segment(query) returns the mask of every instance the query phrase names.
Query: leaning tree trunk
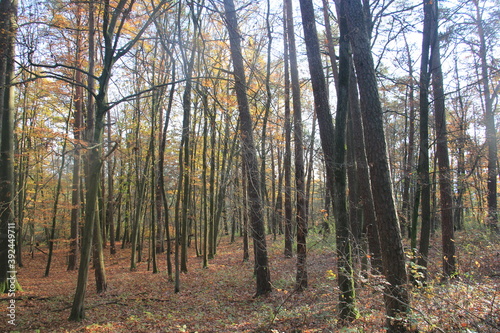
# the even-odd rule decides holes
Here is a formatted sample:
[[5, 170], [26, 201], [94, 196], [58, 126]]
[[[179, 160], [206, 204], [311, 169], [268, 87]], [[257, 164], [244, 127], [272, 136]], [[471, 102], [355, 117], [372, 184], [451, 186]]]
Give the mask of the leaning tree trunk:
[[365, 19], [361, 2], [357, 0], [348, 1], [340, 0], [345, 9], [356, 71], [358, 78], [358, 82], [365, 137], [369, 138], [366, 142], [367, 157], [370, 167], [371, 183], [378, 228], [381, 239], [381, 250], [384, 273], [388, 283], [385, 294], [385, 298], [388, 332], [404, 332], [409, 330], [405, 325], [410, 309], [410, 298], [407, 288], [407, 276], [404, 251], [394, 199], [384, 131], [382, 107], [379, 96], [375, 71]]
[[225, 15], [227, 20], [227, 26], [230, 38], [231, 55], [233, 62], [233, 71], [235, 82], [235, 89], [238, 102], [240, 126], [241, 143], [244, 165], [247, 173], [248, 183], [248, 194], [252, 233], [254, 244], [256, 283], [256, 296], [267, 294], [272, 290], [270, 279], [270, 275], [264, 225], [264, 216], [262, 204], [260, 180], [257, 159], [252, 130], [253, 124], [250, 113], [246, 90], [247, 89], [245, 75], [243, 59], [240, 42], [236, 12], [233, 0], [224, 0]]

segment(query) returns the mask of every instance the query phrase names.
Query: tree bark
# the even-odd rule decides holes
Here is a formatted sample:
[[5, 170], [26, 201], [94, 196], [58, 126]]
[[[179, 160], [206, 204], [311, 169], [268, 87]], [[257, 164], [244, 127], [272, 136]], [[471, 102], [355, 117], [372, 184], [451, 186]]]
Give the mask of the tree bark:
[[338, 10], [339, 16], [340, 41], [339, 50], [339, 66], [337, 92], [337, 109], [335, 125], [334, 142], [334, 184], [333, 201], [334, 213], [336, 221], [336, 232], [338, 271], [338, 282], [340, 290], [339, 299], [339, 316], [341, 321], [352, 321], [358, 317], [359, 313], [355, 305], [356, 300], [354, 278], [351, 243], [350, 237], [351, 233], [351, 229], [349, 225], [349, 215], [347, 207], [347, 200], [346, 147], [346, 141], [347, 117], [349, 110], [350, 76], [351, 62], [349, 54], [349, 40], [346, 19], [343, 6], [339, 6]]
[[489, 68], [487, 60], [487, 50], [485, 33], [480, 4], [478, 0], [472, 0], [476, 9], [476, 20], [477, 32], [479, 39], [479, 55], [480, 61], [482, 86], [485, 109], [484, 115], [486, 131], [486, 143], [488, 150], [487, 200], [488, 204], [488, 212], [486, 224], [496, 233], [500, 232], [498, 225], [497, 199], [498, 157], [497, 138], [495, 120], [495, 114], [493, 104], [494, 100], [491, 95], [490, 89]]
[[410, 310], [410, 298], [407, 288], [407, 275], [405, 263], [405, 257], [394, 199], [383, 124], [382, 111], [373, 61], [363, 8], [359, 0], [346, 1], [342, 0], [340, 5], [344, 5], [348, 24], [348, 31], [351, 43], [358, 82], [365, 137], [370, 139], [366, 141], [367, 160], [370, 166], [371, 185], [373, 196], [378, 228], [381, 239], [381, 246], [384, 274], [388, 282], [385, 294], [385, 298], [388, 332], [404, 332], [410, 330], [405, 324], [407, 316]]
[[[438, 17], [439, 13], [438, 4], [438, 0], [432, 1], [432, 31], [431, 54], [431, 68], [435, 115], [436, 137], [436, 153], [438, 161], [441, 208], [442, 241], [443, 251], [442, 257], [443, 261], [443, 271], [445, 278], [452, 278], [457, 274], [456, 265], [453, 217], [453, 207], [451, 177], [448, 149], [447, 129], [445, 109], [445, 99], [443, 83], [443, 75], [441, 65], [440, 51], [438, 33]], [[495, 168], [495, 203], [496, 201], [496, 166]]]
[[[355, 308], [354, 285], [352, 278], [352, 266], [350, 262], [350, 246], [347, 208], [345, 198], [345, 154], [344, 148], [336, 147], [336, 145], [345, 143], [345, 126], [346, 118], [339, 118], [339, 125], [343, 123], [342, 133], [335, 135], [328, 99], [328, 95], [321, 57], [312, 1], [308, 0], [301, 0], [300, 2], [304, 35], [305, 39], [315, 106], [320, 133], [321, 142], [324, 155], [329, 191], [339, 207], [334, 207], [336, 217], [341, 219], [342, 223], [337, 224], [338, 243], [337, 252], [339, 260], [339, 276], [338, 280], [341, 291], [341, 311], [340, 316], [341, 320], [351, 320], [358, 316]], [[344, 111], [347, 112], [348, 104], [349, 71], [341, 73], [348, 76], [343, 77], [344, 89], [344, 96], [339, 102]], [[340, 112], [341, 117], [346, 117], [346, 113]], [[332, 140], [333, 135], [340, 143]], [[335, 183], [343, 178], [343, 183]], [[344, 193], [343, 200], [341, 191]], [[340, 163], [339, 168], [335, 167]], [[342, 51], [347, 52], [347, 48]]]
[[17, 28], [17, 0], [1, 0], [0, 5], [0, 47], [0, 159], [0, 293], [7, 292], [14, 292], [11, 281], [16, 281], [16, 262], [15, 258], [17, 249], [16, 242], [16, 233], [21, 232], [17, 228], [13, 212], [14, 188], [14, 114], [15, 91], [13, 83], [14, 75], [15, 39]]
[[[82, 72], [78, 70], [75, 73], [75, 81], [78, 85], [75, 87], [74, 106], [75, 108], [74, 113], [73, 134], [75, 141], [75, 150], [73, 156], [72, 192], [71, 199], [72, 208], [71, 209], [70, 236], [70, 248], [68, 258], [68, 270], [75, 270], [77, 265], [79, 241], [79, 225], [81, 217], [81, 201], [80, 192], [81, 176], [80, 172], [81, 166], [81, 147], [83, 114], [83, 89], [81, 85], [83, 82]], [[80, 69], [82, 58], [82, 34], [78, 32], [76, 40], [77, 49], [76, 54], [75, 66]], [[78, 5], [77, 14], [77, 25], [80, 26], [82, 6]]]
[[[291, 187], [291, 128], [292, 130], [291, 121], [290, 94], [290, 80], [289, 57], [289, 46], [288, 35], [286, 32], [283, 39], [284, 41], [284, 74], [285, 78], [284, 87], [284, 119], [285, 141], [285, 149], [283, 165], [284, 169], [284, 236], [285, 240], [284, 253], [285, 258], [291, 258], [293, 255], [293, 247], [292, 216], [293, 212], [292, 208]], [[286, 11], [284, 11], [284, 27], [287, 27]]]
[[270, 273], [269, 267], [264, 225], [264, 217], [262, 204], [260, 180], [259, 176], [258, 165], [252, 131], [253, 125], [250, 113], [246, 90], [247, 89], [238, 28], [237, 18], [233, 0], [224, 0], [225, 15], [227, 20], [227, 26], [230, 38], [231, 55], [233, 62], [233, 71], [235, 82], [235, 89], [238, 102], [242, 151], [244, 164], [247, 173], [248, 183], [248, 192], [252, 233], [254, 245], [256, 276], [256, 296], [264, 295], [271, 292]]
[[295, 290], [302, 291], [306, 288], [308, 283], [307, 272], [307, 247], [306, 243], [307, 233], [307, 206], [305, 188], [305, 178], [303, 145], [301, 105], [300, 87], [297, 56], [294, 27], [292, 1], [286, 0], [285, 2], [286, 20], [287, 18], [286, 30], [289, 43], [289, 53], [291, 81], [293, 105], [293, 117], [295, 168], [296, 204], [297, 236], [297, 269]]
[[[418, 168], [417, 166], [418, 179], [414, 205], [410, 240], [411, 238], [411, 247], [414, 253], [413, 261], [416, 261], [419, 266], [427, 267], [427, 260], [430, 240], [431, 218], [431, 197], [429, 167], [429, 96], [429, 85], [430, 81], [429, 62], [429, 57], [431, 38], [431, 18], [427, 12], [431, 2], [424, 1], [424, 21], [420, 75], [420, 123], [419, 127], [420, 135]], [[421, 206], [421, 229], [419, 249], [418, 253], [416, 252], [417, 244], [417, 225], [419, 201]], [[425, 271], [418, 268], [412, 270], [412, 279], [417, 280], [421, 277], [425, 278]], [[421, 274], [415, 275], [419, 270]]]

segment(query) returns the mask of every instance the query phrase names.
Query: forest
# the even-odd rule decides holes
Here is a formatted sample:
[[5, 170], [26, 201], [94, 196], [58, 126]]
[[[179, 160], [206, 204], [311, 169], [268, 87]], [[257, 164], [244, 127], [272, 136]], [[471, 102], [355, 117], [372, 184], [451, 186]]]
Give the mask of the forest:
[[496, 0], [320, 0], [81, 0], [0, 0], [0, 332], [500, 332], [500, 259], [498, 191], [499, 165], [497, 136], [500, 84], [500, 1]]

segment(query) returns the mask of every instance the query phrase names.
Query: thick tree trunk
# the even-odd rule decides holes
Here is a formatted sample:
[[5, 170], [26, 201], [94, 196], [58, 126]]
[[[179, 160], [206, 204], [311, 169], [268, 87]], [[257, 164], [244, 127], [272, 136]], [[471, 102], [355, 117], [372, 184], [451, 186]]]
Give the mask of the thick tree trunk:
[[287, 20], [286, 29], [289, 45], [290, 70], [292, 85], [293, 113], [294, 145], [295, 167], [296, 203], [297, 235], [297, 259], [296, 290], [301, 291], [307, 288], [308, 281], [307, 276], [307, 248], [306, 244], [307, 230], [307, 206], [305, 188], [305, 178], [303, 144], [300, 87], [297, 56], [294, 27], [292, 1], [286, 0], [285, 5], [286, 16]]
[[359, 314], [355, 306], [355, 300], [356, 302], [351, 243], [351, 229], [349, 225], [349, 218], [347, 206], [347, 202], [346, 145], [346, 131], [347, 117], [349, 110], [349, 100], [351, 60], [349, 54], [349, 43], [346, 18], [343, 7], [338, 7], [339, 19], [340, 37], [339, 54], [339, 67], [337, 91], [337, 108], [334, 138], [334, 186], [333, 201], [334, 213], [336, 220], [336, 233], [338, 268], [338, 279], [339, 287], [341, 292], [339, 296], [339, 316], [342, 321], [351, 321], [357, 318]]
[[17, 228], [13, 213], [14, 187], [14, 110], [15, 93], [13, 83], [14, 75], [15, 40], [17, 21], [17, 0], [0, 0], [0, 7], [0, 49], [0, 162], [0, 293], [7, 292], [14, 292], [16, 283], [16, 262], [15, 258], [17, 249], [16, 242], [16, 233], [21, 233]]
[[345, 1], [340, 1], [345, 8], [358, 82], [365, 137], [370, 139], [366, 143], [367, 158], [370, 166], [371, 184], [378, 227], [381, 240], [381, 248], [384, 272], [388, 285], [386, 289], [385, 298], [388, 331], [393, 332], [404, 332], [409, 330], [405, 324], [407, 316], [410, 310], [410, 298], [407, 288], [407, 275], [405, 263], [405, 257], [394, 199], [383, 124], [382, 111], [373, 62], [363, 8], [359, 0]]
[[366, 237], [368, 242], [370, 261], [371, 259], [372, 269], [379, 273], [383, 272], [379, 235], [374, 207], [372, 191], [370, 187], [370, 181], [369, 168], [366, 155], [365, 144], [366, 141], [363, 130], [362, 117], [359, 101], [357, 83], [352, 63], [351, 68], [349, 96], [349, 105], [352, 121], [352, 131], [354, 138], [353, 143], [356, 165], [356, 172], [358, 199], [358, 204], [362, 203], [363, 211], [362, 238]]
[[[338, 221], [337, 226], [337, 252], [339, 263], [339, 276], [338, 280], [341, 291], [341, 311], [340, 316], [341, 320], [351, 320], [357, 317], [357, 311], [354, 304], [355, 300], [349, 233], [347, 210], [347, 204], [345, 200], [346, 189], [345, 160], [345, 126], [348, 103], [349, 70], [346, 43], [343, 49], [343, 61], [347, 60], [346, 67], [347, 72], [343, 71], [343, 95], [339, 99], [339, 105], [342, 109], [338, 122], [343, 132], [335, 134], [328, 100], [328, 95], [321, 57], [312, 1], [308, 0], [300, 0], [303, 27], [308, 59], [311, 81], [313, 88], [314, 100], [320, 132], [320, 136], [325, 160], [329, 190], [338, 207], [333, 207]], [[331, 139], [335, 135], [336, 143]]]
[[253, 124], [250, 113], [246, 90], [247, 89], [245, 75], [243, 60], [241, 49], [236, 12], [234, 5], [233, 0], [224, 0], [225, 14], [227, 21], [227, 26], [230, 38], [231, 53], [233, 64], [235, 87], [238, 102], [242, 151], [244, 164], [247, 173], [251, 223], [254, 246], [256, 274], [256, 296], [263, 295], [269, 293], [272, 289], [270, 281], [270, 275], [264, 225], [264, 216], [262, 204], [260, 180], [255, 147], [253, 137]]

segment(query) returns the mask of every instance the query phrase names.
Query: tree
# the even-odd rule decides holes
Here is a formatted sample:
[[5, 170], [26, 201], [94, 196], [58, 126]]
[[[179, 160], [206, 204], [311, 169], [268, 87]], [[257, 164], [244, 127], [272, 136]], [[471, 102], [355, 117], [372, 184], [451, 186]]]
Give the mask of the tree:
[[307, 287], [307, 248], [306, 244], [307, 228], [307, 208], [305, 186], [304, 163], [301, 105], [300, 86], [298, 71], [298, 66], [294, 27], [292, 2], [288, 0], [284, 3], [287, 22], [286, 24], [290, 59], [290, 71], [292, 84], [293, 112], [294, 118], [293, 122], [294, 138], [295, 174], [296, 196], [297, 239], [297, 263], [296, 290], [301, 291]]
[[357, 318], [359, 314], [355, 306], [355, 290], [353, 272], [352, 254], [350, 237], [351, 232], [347, 207], [347, 199], [346, 146], [347, 117], [349, 112], [350, 90], [351, 59], [349, 55], [349, 41], [346, 18], [343, 5], [338, 7], [339, 18], [340, 39], [339, 52], [339, 64], [337, 92], [337, 111], [335, 124], [334, 143], [334, 192], [332, 193], [336, 224], [337, 255], [338, 261], [338, 280], [341, 293], [339, 297], [340, 305], [340, 319], [351, 321]]
[[[312, 86], [322, 147], [325, 159], [327, 182], [331, 196], [337, 199], [342, 207], [333, 207], [337, 210], [337, 218], [341, 218], [342, 222], [338, 222], [337, 227], [342, 228], [338, 232], [338, 242], [337, 255], [339, 259], [338, 276], [338, 281], [341, 292], [340, 316], [342, 320], [351, 320], [357, 317], [357, 311], [354, 304], [355, 300], [352, 267], [350, 255], [350, 245], [346, 203], [340, 202], [343, 190], [345, 192], [345, 166], [336, 167], [337, 163], [342, 163], [345, 159], [341, 147], [334, 147], [338, 144], [343, 144], [342, 140], [338, 143], [331, 140], [332, 134], [338, 140], [344, 138], [346, 118], [339, 119], [339, 125], [343, 123], [344, 129], [342, 134], [335, 134], [328, 99], [326, 83], [321, 59], [318, 36], [316, 29], [313, 4], [308, 0], [300, 0], [303, 27]], [[343, 112], [347, 112], [349, 76], [348, 72], [344, 79], [345, 88], [343, 98], [339, 103], [345, 103]], [[336, 180], [342, 181], [342, 173], [344, 183], [335, 184]], [[346, 113], [341, 113], [341, 117], [346, 117]]]
[[[431, 195], [429, 169], [429, 89], [430, 77], [429, 66], [431, 35], [431, 16], [424, 14], [424, 25], [422, 43], [422, 51], [419, 83], [420, 87], [419, 96], [420, 116], [419, 135], [420, 133], [419, 152], [419, 156], [417, 169], [418, 177], [417, 186], [415, 195], [410, 236], [412, 250], [416, 252], [417, 242], [417, 223], [419, 211], [419, 203], [421, 206], [421, 229], [419, 249], [417, 264], [425, 268], [427, 267], [427, 259], [430, 239], [431, 219]], [[424, 12], [426, 7], [427, 6], [424, 2]], [[425, 274], [425, 272], [420, 273]]]
[[14, 73], [15, 39], [17, 28], [17, 0], [1, 0], [0, 5], [0, 53], [0, 147], [0, 266], [0, 292], [13, 292], [12, 284], [17, 285], [15, 273], [16, 267], [15, 257], [16, 253], [16, 233], [21, 231], [16, 229], [16, 224], [13, 214], [14, 184], [14, 134], [13, 123], [15, 94], [14, 87]]
[[[74, 109], [73, 135], [75, 142], [75, 147], [73, 161], [72, 188], [72, 197], [70, 246], [68, 258], [68, 270], [76, 270], [77, 264], [79, 241], [79, 225], [81, 217], [81, 195], [80, 191], [81, 177], [81, 156], [82, 146], [81, 141], [82, 139], [84, 98], [83, 89], [83, 74], [81, 70], [75, 70], [75, 76]], [[83, 55], [82, 45], [83, 33], [78, 30], [76, 38], [76, 48], [75, 67], [80, 69]], [[77, 26], [81, 26], [82, 9], [80, 3], [77, 8], [77, 15], [76, 22]]]
[[[451, 176], [448, 149], [448, 139], [445, 109], [445, 96], [443, 84], [443, 75], [441, 65], [441, 60], [438, 33], [438, 16], [439, 12], [437, 0], [424, 3], [428, 9], [425, 13], [431, 15], [432, 19], [430, 68], [432, 75], [432, 82], [434, 102], [436, 135], [436, 153], [438, 161], [441, 208], [442, 240], [443, 250], [443, 272], [445, 277], [454, 277], [457, 272], [456, 267], [453, 213], [453, 206]], [[494, 179], [495, 185], [495, 202], [496, 200], [496, 166]]]
[[[292, 129], [291, 122], [290, 93], [290, 70], [288, 33], [285, 33], [283, 38], [284, 44], [284, 119], [285, 149], [283, 161], [284, 173], [284, 235], [285, 239], [284, 254], [285, 258], [291, 258], [293, 255], [293, 243], [292, 220], [292, 215], [291, 180], [291, 133]], [[284, 14], [284, 25], [286, 30], [287, 22], [287, 12], [285, 9]]]
[[253, 136], [253, 125], [250, 113], [246, 90], [247, 88], [242, 54], [235, 6], [233, 0], [224, 0], [224, 5], [226, 21], [230, 39], [230, 43], [231, 55], [233, 63], [233, 72], [235, 83], [235, 89], [238, 102], [241, 142], [241, 146], [245, 171], [247, 175], [247, 186], [251, 226], [254, 246], [256, 285], [256, 296], [264, 295], [271, 292], [270, 274], [267, 251], [264, 224], [264, 216], [262, 204], [260, 180], [259, 176], [257, 159]]
[[347, 1], [342, 0], [340, 5], [344, 6], [347, 19], [348, 32], [351, 44], [358, 82], [365, 137], [370, 139], [366, 141], [367, 160], [370, 166], [371, 186], [373, 195], [379, 235], [384, 235], [385, 239], [381, 242], [381, 249], [384, 274], [388, 283], [384, 297], [386, 306], [388, 332], [404, 332], [410, 330], [406, 325], [410, 307], [410, 299], [407, 287], [407, 275], [405, 263], [405, 257], [394, 199], [383, 124], [382, 111], [375, 73], [375, 69], [370, 47], [370, 40], [363, 11], [368, 9], [358, 0]]
[[499, 88], [494, 89], [494, 93], [491, 92], [490, 73], [487, 57], [487, 49], [485, 28], [485, 24], [483, 18], [483, 11], [478, 0], [473, 1], [476, 13], [475, 21], [476, 29], [479, 41], [480, 77], [482, 85], [482, 94], [484, 102], [484, 112], [486, 132], [486, 143], [488, 152], [487, 198], [488, 208], [487, 225], [495, 232], [500, 232], [498, 225], [497, 197], [498, 163], [497, 142], [497, 138], [495, 122], [495, 117], [493, 103], [496, 96], [498, 94]]
[[[76, 291], [69, 320], [80, 320], [85, 317], [84, 304], [92, 242], [97, 210], [97, 201], [102, 163], [101, 159], [104, 125], [104, 118], [111, 106], [108, 101], [108, 89], [113, 67], [117, 61], [131, 50], [166, 2], [162, 1], [155, 7], [148, 19], [133, 38], [122, 46], [119, 42], [122, 35], [122, 29], [134, 5], [134, 1], [120, 0], [113, 9], [109, 2], [105, 0], [102, 19], [103, 47], [102, 71], [98, 79], [99, 86], [96, 94], [89, 89], [95, 100], [95, 108], [87, 110], [90, 117], [87, 122], [89, 147], [87, 154], [88, 163], [86, 200], [84, 233], [82, 239], [82, 250]], [[93, 3], [90, 1], [90, 12], [93, 12]]]

